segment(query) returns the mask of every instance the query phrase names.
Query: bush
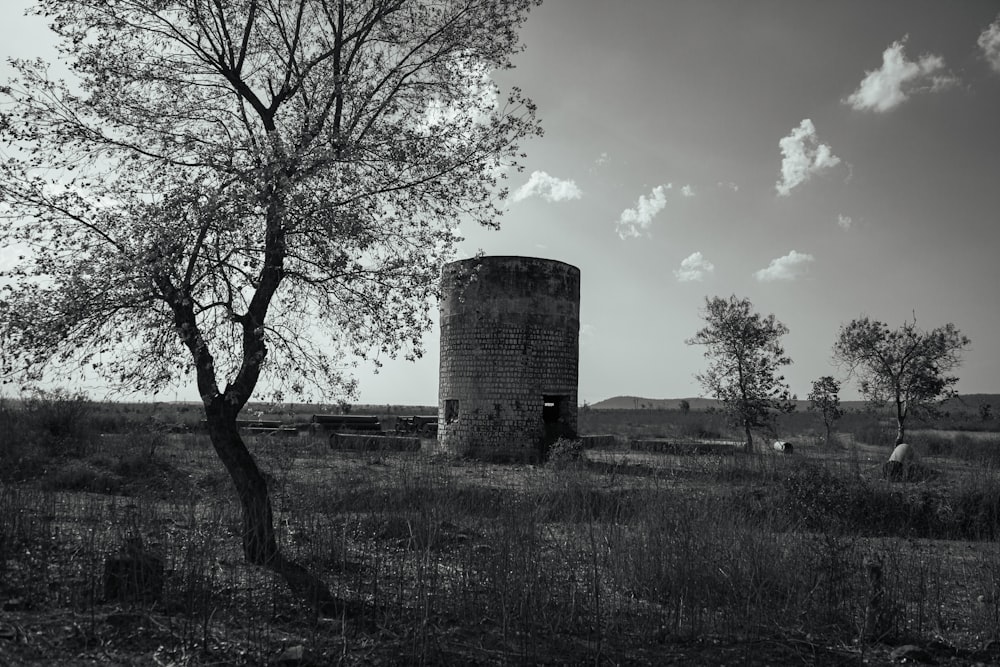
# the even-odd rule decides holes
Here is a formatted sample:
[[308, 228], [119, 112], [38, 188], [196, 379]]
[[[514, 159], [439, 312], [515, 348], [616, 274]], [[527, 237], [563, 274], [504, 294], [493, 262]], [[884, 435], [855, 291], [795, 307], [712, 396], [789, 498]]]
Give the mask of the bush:
[[960, 433], [952, 435], [932, 432], [921, 432], [912, 439], [913, 443], [919, 445], [920, 450], [927, 455], [945, 457], [996, 466], [1000, 464], [1000, 440], [993, 438], [974, 437], [964, 433]]
[[581, 460], [584, 450], [582, 441], [577, 439], [571, 439], [560, 437], [549, 447], [548, 454], [548, 462], [556, 466], [566, 466], [577, 462]]
[[0, 440], [0, 478], [7, 480], [21, 480], [33, 476], [43, 468], [45, 462], [33, 432], [26, 422], [24, 411], [22, 407], [9, 399], [0, 397], [0, 433], [4, 434]]
[[94, 409], [93, 404], [83, 392], [71, 393], [63, 389], [56, 389], [51, 391], [35, 390], [23, 403], [23, 413], [26, 426], [37, 435], [41, 445], [52, 455], [81, 454], [94, 435], [92, 420]]
[[890, 446], [895, 443], [896, 431], [895, 426], [891, 426], [881, 423], [874, 417], [870, 419], [854, 425], [849, 431], [853, 435], [853, 439], [857, 442], [861, 442], [878, 446]]
[[42, 483], [43, 488], [52, 491], [76, 491], [114, 494], [120, 492], [122, 485], [121, 478], [105, 470], [100, 470], [84, 461], [76, 460], [71, 460], [45, 477]]
[[687, 421], [681, 424], [679, 431], [680, 436], [687, 439], [720, 439], [723, 437], [721, 431], [713, 425], [701, 419], [693, 421]]
[[835, 530], [840, 529], [853, 522], [856, 511], [856, 500], [858, 496], [859, 484], [834, 473], [825, 467], [810, 463], [805, 463], [789, 471], [787, 475], [780, 479], [780, 493], [779, 506], [781, 510], [794, 524], [799, 525], [808, 530]]

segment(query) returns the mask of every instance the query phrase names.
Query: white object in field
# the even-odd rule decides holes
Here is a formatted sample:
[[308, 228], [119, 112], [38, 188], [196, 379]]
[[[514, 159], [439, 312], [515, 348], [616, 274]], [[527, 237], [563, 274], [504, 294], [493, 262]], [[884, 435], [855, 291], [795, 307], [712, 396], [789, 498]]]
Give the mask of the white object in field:
[[889, 458], [890, 462], [906, 463], [911, 462], [915, 457], [914, 450], [909, 443], [901, 443], [895, 447]]

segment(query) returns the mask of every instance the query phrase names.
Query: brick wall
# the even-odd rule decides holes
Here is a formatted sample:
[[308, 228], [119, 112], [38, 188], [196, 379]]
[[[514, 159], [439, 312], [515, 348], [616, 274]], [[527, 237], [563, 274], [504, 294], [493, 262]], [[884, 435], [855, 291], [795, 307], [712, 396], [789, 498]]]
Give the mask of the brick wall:
[[[580, 272], [577, 268], [558, 261], [521, 257], [482, 257], [447, 264], [442, 277], [441, 326], [441, 360], [439, 384], [439, 445], [448, 451], [480, 457], [531, 460], [543, 455], [547, 442], [560, 435], [574, 437], [577, 430], [577, 404]], [[544, 398], [556, 404], [545, 408]]]

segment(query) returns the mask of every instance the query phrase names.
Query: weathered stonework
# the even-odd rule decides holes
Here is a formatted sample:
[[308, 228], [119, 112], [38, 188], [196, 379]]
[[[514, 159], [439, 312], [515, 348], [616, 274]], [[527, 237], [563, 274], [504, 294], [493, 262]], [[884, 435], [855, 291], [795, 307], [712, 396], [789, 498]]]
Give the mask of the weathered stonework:
[[491, 459], [536, 460], [544, 458], [549, 444], [559, 437], [576, 437], [577, 427], [580, 279], [580, 269], [559, 261], [515, 256], [491, 256], [453, 262], [444, 267], [442, 279], [438, 441], [449, 452]]

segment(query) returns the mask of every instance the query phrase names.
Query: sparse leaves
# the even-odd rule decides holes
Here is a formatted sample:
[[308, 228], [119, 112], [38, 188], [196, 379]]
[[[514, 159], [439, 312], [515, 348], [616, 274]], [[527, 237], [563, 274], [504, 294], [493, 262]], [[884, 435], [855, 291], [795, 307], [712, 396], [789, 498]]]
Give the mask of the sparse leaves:
[[728, 414], [745, 430], [747, 451], [753, 449], [752, 428], [772, 430], [776, 415], [794, 410], [786, 381], [779, 373], [781, 367], [791, 363], [780, 343], [781, 336], [789, 332], [787, 328], [772, 315], [764, 317], [754, 311], [752, 303], [747, 299], [739, 299], [734, 295], [727, 299], [720, 297], [706, 298], [706, 309], [704, 315], [707, 325], [685, 343], [706, 346], [705, 357], [710, 359], [709, 369], [696, 376], [710, 395], [722, 401]]
[[958, 377], [951, 374], [961, 362], [961, 354], [971, 341], [951, 323], [928, 331], [920, 330], [913, 320], [894, 330], [881, 322], [862, 317], [842, 326], [833, 349], [834, 359], [842, 365], [856, 378], [860, 390], [867, 400], [878, 407], [892, 403], [897, 417], [897, 444], [905, 440], [905, 421], [910, 414], [931, 411], [936, 403], [954, 395]]
[[495, 225], [501, 170], [517, 163], [519, 141], [540, 132], [531, 102], [514, 89], [504, 104], [489, 72], [510, 67], [510, 55], [520, 49], [516, 32], [535, 0], [449, 0], [437, 4], [403, 0], [258, 2], [254, 0], [117, 1], [41, 0], [37, 7], [60, 37], [74, 80], [62, 82], [43, 61], [15, 61], [17, 76], [0, 89], [0, 245], [24, 248], [24, 260], [0, 273], [0, 328], [4, 376], [37, 376], [47, 364], [86, 365], [132, 390], [155, 389], [195, 370], [203, 397], [231, 392], [237, 403], [246, 402], [263, 372], [276, 392], [329, 395], [352, 389], [347, 354], [418, 357], [440, 268], [453, 255], [455, 218]]
[[841, 384], [831, 376], [823, 376], [813, 382], [808, 398], [810, 402], [809, 409], [819, 413], [823, 421], [826, 431], [826, 443], [829, 444], [831, 440], [831, 431], [833, 426], [843, 415], [843, 411], [840, 407], [839, 393]]

